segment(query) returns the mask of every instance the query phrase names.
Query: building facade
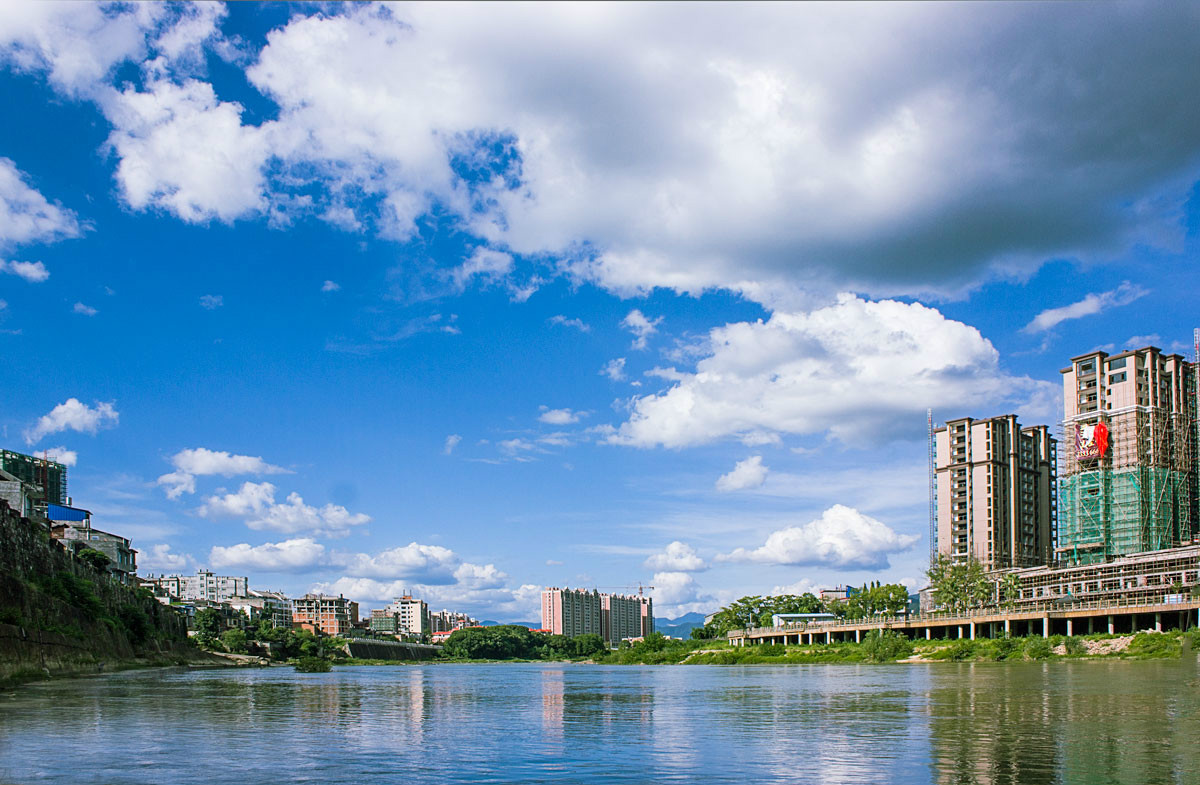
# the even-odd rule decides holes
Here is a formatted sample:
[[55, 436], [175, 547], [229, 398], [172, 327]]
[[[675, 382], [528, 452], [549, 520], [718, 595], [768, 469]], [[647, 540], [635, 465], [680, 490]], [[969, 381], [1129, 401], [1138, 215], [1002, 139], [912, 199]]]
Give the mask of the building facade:
[[0, 468], [21, 481], [38, 489], [41, 503], [48, 504], [70, 505], [67, 491], [67, 466], [44, 457], [40, 458], [7, 450], [0, 450]]
[[1192, 542], [1197, 535], [1196, 408], [1197, 387], [1194, 367], [1182, 357], [1152, 346], [1111, 355], [1098, 350], [1071, 359], [1071, 366], [1062, 370], [1064, 398], [1063, 451], [1060, 469], [1057, 559], [1073, 564], [1100, 563], [1125, 555], [1161, 549]]
[[250, 624], [257, 624], [264, 619], [270, 621], [272, 627], [280, 630], [292, 627], [292, 601], [281, 592], [263, 591], [248, 589], [245, 597], [235, 597], [228, 600], [229, 606], [245, 615]]
[[588, 590], [551, 587], [542, 592], [542, 628], [555, 634], [573, 637], [584, 634], [598, 634], [612, 646], [619, 645], [622, 639], [643, 637], [654, 630], [652, 599], [648, 597], [602, 594], [595, 590]]
[[405, 633], [418, 636], [423, 636], [431, 632], [430, 614], [427, 603], [410, 595], [404, 595], [395, 599], [385, 609], [388, 613], [397, 614], [399, 628], [397, 633]]
[[346, 634], [358, 621], [358, 604], [345, 598], [341, 595], [334, 597], [321, 594], [308, 594], [292, 600], [292, 625], [331, 636]]
[[479, 621], [465, 613], [453, 612], [443, 610], [439, 612], [430, 612], [430, 619], [432, 633], [447, 632], [466, 627], [474, 627], [479, 626]]
[[213, 602], [223, 602], [238, 598], [251, 596], [247, 576], [221, 576], [200, 568], [195, 576], [167, 575], [157, 577], [149, 576], [142, 581], [144, 585], [161, 590], [170, 598], [180, 600], [207, 600]]
[[934, 432], [937, 552], [955, 561], [978, 560], [987, 570], [1047, 564], [1052, 558], [1057, 507], [1056, 481], [1057, 443], [1046, 426], [1021, 427], [1015, 414], [981, 419], [961, 418], [948, 421]]

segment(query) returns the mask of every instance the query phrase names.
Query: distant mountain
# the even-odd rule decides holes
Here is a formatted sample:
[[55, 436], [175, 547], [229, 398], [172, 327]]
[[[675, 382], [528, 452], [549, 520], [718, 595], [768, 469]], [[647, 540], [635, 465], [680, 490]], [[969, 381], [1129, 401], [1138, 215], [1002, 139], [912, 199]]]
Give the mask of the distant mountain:
[[482, 627], [508, 625], [515, 626], [523, 626], [532, 629], [541, 629], [541, 622], [523, 622], [519, 621], [509, 622], [502, 622], [491, 620], [484, 620], [479, 623]]
[[667, 636], [686, 639], [690, 637], [692, 629], [703, 626], [705, 614], [693, 612], [674, 619], [655, 618], [655, 630]]

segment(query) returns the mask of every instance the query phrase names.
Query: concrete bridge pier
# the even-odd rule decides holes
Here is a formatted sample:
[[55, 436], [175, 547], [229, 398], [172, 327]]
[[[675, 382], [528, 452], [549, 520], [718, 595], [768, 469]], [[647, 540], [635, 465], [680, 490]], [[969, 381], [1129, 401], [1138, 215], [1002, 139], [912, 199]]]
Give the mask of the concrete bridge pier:
[[1162, 614], [1159, 612], [1155, 612], [1155, 631], [1162, 633]]
[[1050, 633], [1050, 619], [1048, 615], [1042, 617], [1042, 633], [1044, 638], [1048, 638]]
[[855, 642], [857, 643], [861, 643], [861, 630], [856, 628], [855, 633]]
[[1066, 619], [1066, 634], [1069, 638], [1073, 636], [1073, 619]]
[[975, 622], [971, 621], [969, 625], [970, 635], [970, 640], [976, 640], [976, 627]]
[[1011, 621], [1007, 617], [1004, 621], [1004, 631], [1005, 637], [1011, 637]]
[[1115, 629], [1114, 616], [1110, 614], [1107, 616], [1107, 620], [1108, 634], [1115, 634]]

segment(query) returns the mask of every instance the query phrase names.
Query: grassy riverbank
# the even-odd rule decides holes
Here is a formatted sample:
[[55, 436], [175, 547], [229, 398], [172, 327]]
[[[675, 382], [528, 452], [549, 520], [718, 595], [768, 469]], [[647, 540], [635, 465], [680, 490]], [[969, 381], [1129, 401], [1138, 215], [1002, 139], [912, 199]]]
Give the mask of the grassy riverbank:
[[1125, 636], [1100, 634], [1068, 638], [1064, 636], [967, 640], [911, 641], [897, 634], [870, 637], [862, 643], [840, 643], [786, 646], [777, 644], [734, 647], [725, 642], [703, 641], [659, 641], [649, 645], [642, 643], [596, 658], [597, 662], [620, 664], [777, 664], [968, 662], [1032, 661], [1112, 658], [1129, 659], [1176, 659], [1182, 656], [1186, 644], [1193, 652], [1200, 651], [1200, 630], [1141, 633]]

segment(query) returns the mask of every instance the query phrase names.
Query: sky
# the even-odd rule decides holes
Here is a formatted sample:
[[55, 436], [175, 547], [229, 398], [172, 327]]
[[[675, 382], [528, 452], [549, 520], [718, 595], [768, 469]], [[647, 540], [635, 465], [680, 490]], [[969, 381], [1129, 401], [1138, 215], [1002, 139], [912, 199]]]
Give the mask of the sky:
[[404, 592], [491, 620], [537, 622], [540, 589], [555, 585], [652, 594], [659, 618], [713, 610], [735, 598], [881, 580], [919, 587], [928, 559], [927, 420], [1018, 413], [1023, 424], [1056, 424], [1062, 415], [1060, 369], [1082, 352], [1154, 345], [1191, 356], [1200, 268], [1200, 18], [1197, 4], [620, 4], [540, 5], [118, 4], [2, 3], [0, 11], [0, 366], [0, 446], [68, 463], [71, 496], [99, 528], [132, 538], [141, 572], [247, 574], [253, 588], [341, 593], [373, 608]]

